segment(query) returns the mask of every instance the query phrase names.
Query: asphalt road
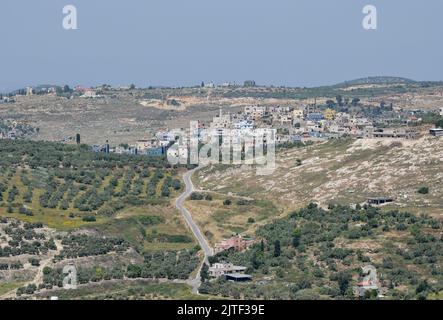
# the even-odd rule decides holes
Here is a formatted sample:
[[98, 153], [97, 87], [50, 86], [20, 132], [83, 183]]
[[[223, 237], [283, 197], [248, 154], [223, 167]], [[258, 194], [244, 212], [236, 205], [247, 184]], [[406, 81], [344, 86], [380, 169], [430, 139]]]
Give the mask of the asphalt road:
[[194, 187], [191, 178], [194, 172], [200, 169], [200, 166], [194, 169], [187, 172], [183, 175], [183, 179], [185, 184], [185, 191], [178, 197], [176, 201], [176, 205], [177, 209], [181, 212], [192, 231], [195, 237], [198, 241], [200, 246], [204, 252], [205, 256], [205, 262], [208, 263], [208, 257], [213, 256], [213, 250], [208, 243], [206, 239], [197, 225], [193, 219], [191, 213], [184, 207], [184, 203], [187, 198], [194, 192]]

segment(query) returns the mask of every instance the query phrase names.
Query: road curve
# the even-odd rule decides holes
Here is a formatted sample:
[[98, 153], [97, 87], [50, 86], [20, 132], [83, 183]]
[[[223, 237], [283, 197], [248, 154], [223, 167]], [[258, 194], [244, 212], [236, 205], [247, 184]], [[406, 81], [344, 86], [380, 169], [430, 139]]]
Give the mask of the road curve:
[[176, 208], [181, 212], [187, 223], [191, 229], [195, 237], [198, 241], [200, 246], [204, 252], [205, 258], [205, 262], [208, 263], [208, 257], [213, 256], [213, 250], [208, 243], [206, 239], [197, 225], [193, 219], [191, 213], [184, 207], [184, 203], [187, 198], [194, 192], [194, 187], [191, 178], [194, 172], [202, 168], [200, 167], [195, 168], [195, 169], [188, 171], [183, 175], [183, 179], [185, 184], [185, 191], [177, 198], [176, 203]]

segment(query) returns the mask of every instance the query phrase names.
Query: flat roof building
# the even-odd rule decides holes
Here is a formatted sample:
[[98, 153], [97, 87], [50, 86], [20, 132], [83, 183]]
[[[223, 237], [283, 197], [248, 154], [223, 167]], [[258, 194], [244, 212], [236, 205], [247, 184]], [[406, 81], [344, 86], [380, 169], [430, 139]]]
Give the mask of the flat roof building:
[[226, 280], [230, 281], [239, 282], [244, 282], [253, 280], [251, 275], [235, 273], [233, 274], [226, 274], [225, 276]]
[[379, 197], [375, 198], [369, 198], [367, 202], [369, 203], [367, 204], [380, 205], [388, 203], [394, 202], [394, 199], [392, 198], [382, 197]]
[[429, 133], [434, 136], [439, 137], [443, 136], [443, 129], [441, 128], [433, 128], [429, 130]]

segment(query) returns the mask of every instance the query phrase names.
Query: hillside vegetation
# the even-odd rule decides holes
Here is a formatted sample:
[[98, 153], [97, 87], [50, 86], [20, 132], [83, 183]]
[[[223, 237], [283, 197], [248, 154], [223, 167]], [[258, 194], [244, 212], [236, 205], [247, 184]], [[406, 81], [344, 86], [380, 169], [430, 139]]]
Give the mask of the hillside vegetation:
[[143, 216], [141, 224], [146, 226], [164, 224], [169, 216], [148, 215], [152, 212], [160, 214], [161, 208], [168, 212], [173, 195], [180, 192], [182, 186], [176, 170], [169, 167], [163, 158], [156, 158], [97, 153], [92, 153], [86, 145], [75, 146], [55, 143], [1, 140], [0, 145], [0, 215], [30, 222], [40, 222], [55, 229], [67, 230], [88, 225], [99, 225], [117, 217], [121, 219], [130, 217]]
[[235, 284], [221, 279], [201, 284], [201, 293], [251, 299], [353, 299], [352, 287], [361, 279], [363, 266], [372, 265], [376, 268], [382, 294], [388, 298], [403, 299], [426, 298], [443, 290], [443, 271], [441, 267], [443, 260], [443, 243], [442, 222], [425, 215], [419, 217], [404, 211], [392, 210], [386, 211], [366, 206], [353, 209], [346, 206], [330, 206], [326, 211], [311, 203], [306, 207], [293, 212], [287, 217], [278, 219], [259, 228], [255, 233], [255, 237], [262, 240], [245, 252], [225, 251], [211, 258], [211, 262], [227, 261], [248, 267], [247, 273], [254, 275], [254, 282], [247, 284]]
[[[25, 298], [57, 290], [63, 286], [63, 267], [68, 264], [76, 267], [81, 290], [69, 293], [79, 297], [87, 297], [90, 284], [113, 280], [119, 283], [126, 280], [157, 279], [182, 280], [182, 285], [152, 283], [152, 288], [159, 288], [158, 296], [188, 295], [189, 288], [185, 281], [194, 273], [200, 262], [199, 248], [181, 216], [174, 206], [174, 200], [183, 188], [179, 175], [181, 169], [169, 167], [164, 158], [95, 153], [87, 145], [68, 145], [60, 143], [0, 140], [0, 292], [4, 299], [19, 296]], [[135, 291], [129, 294], [136, 296], [154, 294], [154, 289], [150, 290], [151, 283], [143, 289], [134, 283]]]

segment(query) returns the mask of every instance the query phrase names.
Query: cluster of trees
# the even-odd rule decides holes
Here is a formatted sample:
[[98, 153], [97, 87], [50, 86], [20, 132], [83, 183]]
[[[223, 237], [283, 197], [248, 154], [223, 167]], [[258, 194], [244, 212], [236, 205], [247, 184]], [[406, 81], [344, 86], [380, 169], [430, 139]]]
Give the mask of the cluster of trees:
[[328, 295], [332, 297], [339, 297], [339, 289], [329, 289], [319, 293], [314, 290], [310, 282], [302, 278], [292, 283], [288, 283], [284, 285], [264, 281], [259, 284], [253, 283], [249, 284], [229, 282], [222, 277], [214, 281], [210, 281], [203, 282], [199, 289], [199, 293], [220, 296], [228, 298], [252, 300], [258, 298], [266, 300], [312, 300], [321, 299], [323, 294], [323, 296]]
[[34, 294], [37, 290], [37, 286], [34, 284], [30, 284], [25, 287], [21, 287], [17, 289], [16, 293], [19, 297], [20, 296], [25, 294], [30, 295]]
[[379, 105], [361, 105], [361, 99], [357, 97], [352, 98], [341, 96], [343, 95], [337, 95], [334, 100], [332, 99], [328, 99], [323, 107], [335, 110], [339, 112], [359, 112], [366, 116], [378, 116], [385, 112], [393, 112], [393, 104], [391, 103], [387, 104], [385, 101], [381, 101]]
[[105, 206], [101, 208], [97, 211], [98, 215], [112, 216], [112, 215], [125, 207], [125, 203], [124, 202], [114, 201], [110, 201]]
[[[36, 232], [35, 229], [39, 229], [43, 226], [39, 223], [25, 223], [22, 228], [19, 222], [11, 223], [3, 228], [3, 232], [11, 238], [6, 246], [0, 248], [0, 257], [4, 257], [17, 256], [25, 254], [34, 255], [46, 254], [50, 250], [56, 250], [56, 246], [54, 241], [52, 238], [47, 240], [45, 234], [40, 232]], [[2, 220], [1, 223], [7, 223], [7, 220]]]
[[[423, 298], [430, 292], [443, 290], [443, 270], [439, 267], [443, 261], [443, 248], [442, 223], [434, 218], [425, 215], [417, 216], [411, 213], [396, 210], [385, 211], [369, 206], [358, 206], [354, 208], [332, 204], [326, 211], [315, 204], [311, 204], [305, 208], [294, 212], [286, 218], [276, 220], [259, 228], [256, 232], [256, 237], [262, 240], [246, 251], [241, 253], [230, 250], [222, 252], [211, 258], [209, 262], [227, 261], [248, 267], [247, 273], [260, 277], [274, 275], [276, 279], [274, 283], [287, 282], [286, 290], [276, 290], [281, 298], [296, 298], [302, 296], [310, 296], [327, 295], [333, 298], [353, 298], [352, 290], [353, 278], [360, 276], [359, 272], [361, 267], [368, 264], [374, 265], [380, 275], [381, 284], [388, 290], [388, 294], [392, 296], [413, 292], [411, 298]], [[353, 242], [366, 241], [384, 241], [376, 253], [383, 257], [382, 262], [372, 261], [370, 255], [358, 249], [353, 249], [340, 245], [347, 238]], [[210, 281], [204, 284], [204, 291], [213, 294], [227, 293], [233, 297], [239, 288], [223, 281]], [[254, 284], [249, 284], [240, 292], [249, 294], [258, 293], [253, 298], [265, 298], [269, 292], [249, 290]], [[433, 281], [424, 286], [421, 280], [432, 277]], [[400, 232], [401, 237], [390, 238], [392, 232]], [[303, 283], [293, 281], [303, 277]], [[407, 292], [399, 288], [409, 288]]]
[[191, 200], [197, 201], [201, 200], [212, 201], [213, 199], [211, 194], [207, 193], [203, 193], [193, 192], [190, 197]]
[[94, 216], [83, 216], [82, 219], [82, 221], [87, 222], [94, 222], [96, 221], [96, 217]]
[[40, 260], [36, 258], [29, 258], [28, 261], [31, 265], [36, 267], [40, 266]]
[[443, 116], [442, 116], [436, 112], [428, 112], [421, 115], [423, 123], [427, 123], [432, 124], [436, 127], [439, 128], [443, 128]]
[[[0, 120], [0, 133], [2, 133], [5, 137], [10, 131], [14, 130], [16, 138], [20, 139], [30, 137], [38, 133], [39, 129], [28, 124], [24, 123], [13, 123], [12, 121], [8, 120]], [[2, 102], [1, 99], [1, 93], [0, 96], [0, 103]]]
[[102, 207], [105, 203], [107, 201], [111, 200], [110, 194], [103, 193], [94, 188], [92, 188], [75, 199], [74, 204], [74, 208], [76, 208], [80, 211], [84, 212], [88, 212], [95, 211]]
[[22, 205], [19, 209], [19, 213], [27, 216], [33, 216], [32, 210], [29, 209], [23, 206]]

